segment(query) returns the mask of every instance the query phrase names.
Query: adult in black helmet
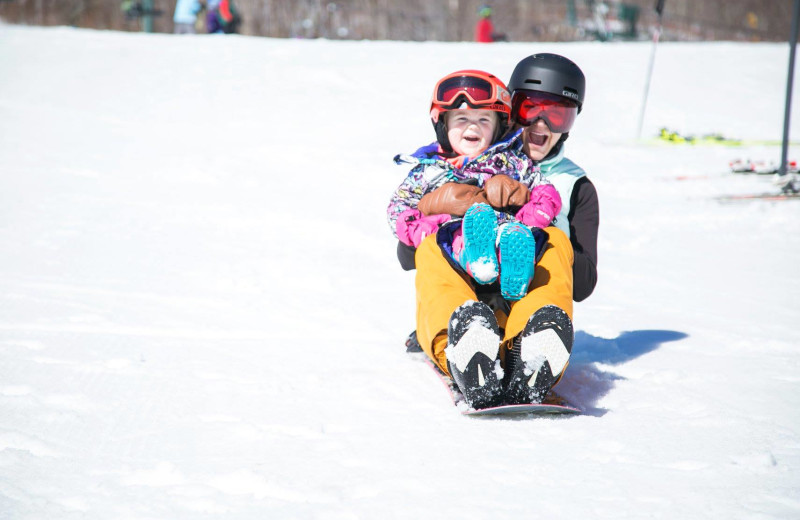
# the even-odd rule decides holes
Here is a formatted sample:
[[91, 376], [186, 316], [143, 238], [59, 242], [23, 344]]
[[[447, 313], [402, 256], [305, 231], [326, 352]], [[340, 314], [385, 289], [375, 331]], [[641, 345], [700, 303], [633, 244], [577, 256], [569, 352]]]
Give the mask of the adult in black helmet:
[[568, 58], [555, 54], [543, 53], [529, 56], [519, 62], [512, 73], [508, 87], [512, 94], [512, 121], [520, 131], [521, 146], [525, 153], [538, 164], [544, 177], [556, 187], [562, 199], [562, 208], [555, 220], [555, 225], [567, 234], [573, 246], [575, 257], [573, 267], [573, 299], [581, 302], [593, 292], [597, 279], [597, 239], [599, 223], [599, 208], [597, 192], [584, 170], [564, 156], [565, 143], [577, 115], [582, 110], [585, 93], [585, 76], [579, 67]]

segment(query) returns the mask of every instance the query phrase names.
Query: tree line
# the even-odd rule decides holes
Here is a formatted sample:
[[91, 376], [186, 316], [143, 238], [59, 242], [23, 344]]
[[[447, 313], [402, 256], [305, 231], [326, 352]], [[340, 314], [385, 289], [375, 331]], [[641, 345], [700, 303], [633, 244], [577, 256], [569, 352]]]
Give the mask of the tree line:
[[[471, 41], [479, 7], [484, 4], [492, 5], [494, 26], [512, 41], [565, 41], [603, 39], [648, 39], [657, 21], [653, 0], [405, 0], [401, 2], [393, 0], [233, 0], [242, 17], [241, 33], [268, 37], [429, 41]], [[785, 0], [666, 0], [661, 40], [692, 40], [785, 41], [789, 38], [792, 2]], [[9, 23], [40, 25], [62, 25], [98, 29], [138, 31], [144, 26], [139, 16], [127, 16], [123, 5], [137, 0], [0, 0], [0, 18]], [[148, 0], [156, 14], [151, 21], [155, 32], [172, 32], [172, 16], [176, 0]]]

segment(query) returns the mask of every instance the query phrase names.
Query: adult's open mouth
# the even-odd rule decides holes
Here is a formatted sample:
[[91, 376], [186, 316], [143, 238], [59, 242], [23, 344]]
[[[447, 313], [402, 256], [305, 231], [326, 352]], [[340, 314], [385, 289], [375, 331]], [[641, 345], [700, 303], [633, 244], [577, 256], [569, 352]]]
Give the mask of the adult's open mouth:
[[547, 141], [549, 137], [549, 134], [544, 134], [533, 132], [528, 133], [529, 142], [536, 146], [543, 146]]

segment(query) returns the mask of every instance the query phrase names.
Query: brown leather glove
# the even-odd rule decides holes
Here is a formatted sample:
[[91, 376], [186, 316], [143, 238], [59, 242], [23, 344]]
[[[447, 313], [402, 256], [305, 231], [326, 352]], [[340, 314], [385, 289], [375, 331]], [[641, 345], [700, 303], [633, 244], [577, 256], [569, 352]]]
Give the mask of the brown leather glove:
[[492, 176], [486, 181], [484, 186], [485, 196], [489, 204], [497, 210], [514, 212], [526, 204], [530, 197], [530, 191], [521, 183], [504, 174]]
[[467, 209], [475, 203], [488, 203], [485, 191], [477, 186], [452, 182], [448, 182], [439, 188], [423, 196], [418, 204], [418, 208], [424, 215], [449, 214], [455, 216], [463, 216]]

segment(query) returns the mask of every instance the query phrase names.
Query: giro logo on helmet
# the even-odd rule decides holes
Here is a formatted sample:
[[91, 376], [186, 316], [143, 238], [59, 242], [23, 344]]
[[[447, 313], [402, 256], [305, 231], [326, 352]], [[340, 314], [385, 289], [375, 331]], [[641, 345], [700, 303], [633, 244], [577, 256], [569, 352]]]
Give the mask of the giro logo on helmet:
[[567, 90], [562, 90], [562, 95], [569, 98], [578, 100], [579, 99], [579, 95], [577, 93], [571, 92]]

